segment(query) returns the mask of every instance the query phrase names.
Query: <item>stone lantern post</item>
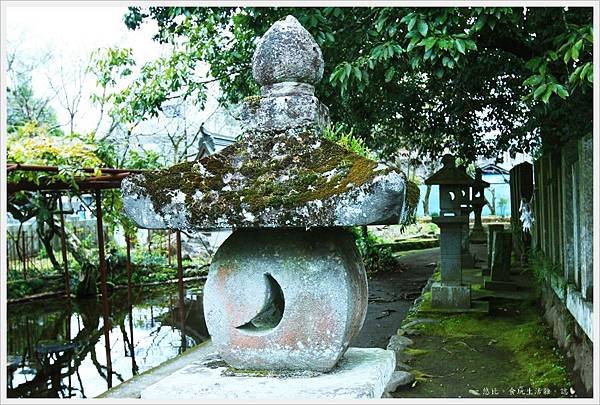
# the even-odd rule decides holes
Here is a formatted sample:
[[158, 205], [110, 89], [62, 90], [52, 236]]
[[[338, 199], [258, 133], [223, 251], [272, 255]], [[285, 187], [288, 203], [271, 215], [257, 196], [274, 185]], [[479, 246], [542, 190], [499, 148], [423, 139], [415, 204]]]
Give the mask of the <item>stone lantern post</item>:
[[461, 201], [461, 214], [467, 218], [467, 222], [463, 224], [462, 229], [461, 242], [462, 268], [472, 268], [475, 264], [475, 259], [470, 250], [470, 238], [469, 219], [470, 215], [473, 210], [472, 202], [474, 179], [467, 174], [467, 168], [465, 165], [461, 165], [457, 168], [464, 173], [464, 176], [470, 180], [470, 184], [466, 187], [462, 188], [461, 191], [463, 197]]
[[482, 172], [480, 168], [476, 169], [475, 181], [472, 188], [472, 195], [471, 204], [473, 207], [475, 217], [474, 221], [474, 225], [471, 233], [470, 240], [473, 243], [486, 243], [487, 239], [482, 223], [482, 210], [486, 203], [484, 192], [490, 185], [490, 184], [482, 180]]
[[432, 298], [432, 307], [442, 309], [470, 309], [470, 285], [462, 285], [462, 251], [463, 229], [468, 222], [467, 206], [469, 202], [469, 188], [473, 180], [464, 170], [455, 166], [455, 158], [448, 154], [443, 156], [442, 160], [443, 168], [424, 181], [426, 185], [439, 185], [440, 207], [440, 215], [431, 219], [440, 227], [440, 253], [441, 281], [434, 283], [431, 288]]
[[328, 110], [313, 93], [322, 76], [324, 64], [319, 46], [293, 16], [274, 24], [259, 41], [253, 57], [253, 77], [261, 87], [261, 95], [246, 99], [241, 111], [243, 134], [240, 140], [216, 154], [156, 172], [130, 176], [123, 182], [124, 206], [127, 213], [140, 227], [179, 229], [188, 233], [233, 228], [233, 233], [220, 247], [213, 258], [204, 290], [204, 313], [213, 346], [221, 363], [205, 362], [180, 371], [144, 391], [141, 397], [153, 399], [222, 399], [233, 398], [256, 399], [349, 398], [380, 397], [395, 367], [395, 354], [389, 350], [348, 348], [351, 340], [360, 330], [365, 318], [368, 299], [365, 269], [348, 226], [398, 223], [406, 214], [406, 181], [402, 173], [356, 154], [320, 136], [328, 120]]

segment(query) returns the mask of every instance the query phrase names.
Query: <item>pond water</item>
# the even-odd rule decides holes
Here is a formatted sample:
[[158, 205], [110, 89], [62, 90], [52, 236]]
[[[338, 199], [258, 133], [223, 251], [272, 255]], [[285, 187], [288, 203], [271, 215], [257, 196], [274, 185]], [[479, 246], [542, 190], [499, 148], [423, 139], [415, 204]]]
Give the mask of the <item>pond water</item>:
[[8, 306], [7, 315], [8, 397], [57, 398], [92, 398], [130, 378], [180, 354], [187, 349], [210, 338], [203, 317], [201, 289], [202, 282], [186, 284], [184, 312], [184, 323], [180, 321], [177, 288], [176, 284], [152, 289], [133, 289], [132, 310], [128, 309], [126, 289], [115, 291], [109, 299], [111, 325], [109, 336], [112, 371], [111, 378], [107, 377], [107, 361], [101, 299], [73, 300], [70, 309], [65, 299], [54, 299]]

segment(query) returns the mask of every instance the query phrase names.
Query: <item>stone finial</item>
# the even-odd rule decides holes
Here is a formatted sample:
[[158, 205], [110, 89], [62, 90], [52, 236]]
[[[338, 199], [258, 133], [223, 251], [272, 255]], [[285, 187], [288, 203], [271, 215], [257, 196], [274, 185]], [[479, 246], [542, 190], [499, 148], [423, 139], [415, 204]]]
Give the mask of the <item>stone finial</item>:
[[298, 92], [309, 92], [313, 86], [321, 80], [324, 68], [324, 62], [320, 48], [311, 35], [293, 16], [289, 15], [283, 20], [277, 21], [264, 35], [259, 42], [253, 56], [253, 77], [260, 86], [263, 95], [283, 83], [303, 84], [309, 86], [299, 86]]

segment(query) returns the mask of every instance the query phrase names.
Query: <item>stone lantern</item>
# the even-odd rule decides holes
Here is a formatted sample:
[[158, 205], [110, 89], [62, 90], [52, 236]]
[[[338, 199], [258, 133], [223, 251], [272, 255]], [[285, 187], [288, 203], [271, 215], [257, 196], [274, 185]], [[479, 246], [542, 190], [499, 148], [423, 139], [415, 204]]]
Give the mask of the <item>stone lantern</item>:
[[[261, 87], [261, 95], [247, 98], [241, 111], [243, 133], [241, 139], [216, 154], [155, 172], [130, 176], [123, 182], [124, 206], [127, 213], [140, 227], [178, 229], [189, 233], [233, 228], [233, 233], [219, 248], [212, 261], [204, 290], [204, 314], [213, 345], [219, 356], [233, 371], [204, 363], [191, 370], [184, 369], [147, 389], [141, 397], [156, 399], [291, 398], [380, 397], [395, 367], [394, 353], [388, 350], [347, 348], [364, 323], [368, 299], [365, 269], [348, 226], [398, 223], [407, 212], [405, 176], [395, 170], [358, 155], [320, 136], [328, 120], [328, 109], [314, 96], [314, 87], [322, 77], [324, 64], [319, 46], [293, 16], [274, 24], [259, 41], [253, 59], [253, 77]], [[247, 378], [247, 371], [264, 370], [269, 376]], [[283, 381], [268, 373], [283, 373], [294, 378]]]
[[472, 243], [486, 243], [487, 240], [485, 232], [482, 225], [482, 210], [486, 203], [485, 195], [484, 194], [485, 188], [489, 188], [490, 184], [482, 179], [482, 172], [480, 168], [476, 168], [475, 181], [472, 188], [472, 195], [471, 202], [474, 212], [474, 225], [471, 234], [470, 239]]
[[431, 290], [433, 308], [448, 309], [470, 309], [470, 285], [462, 285], [462, 251], [463, 229], [468, 220], [469, 189], [473, 180], [463, 169], [456, 167], [454, 157], [448, 153], [442, 157], [443, 168], [424, 181], [426, 185], [439, 185], [440, 207], [440, 213], [438, 217], [433, 217], [432, 221], [440, 227], [440, 256], [441, 280], [433, 284]]
[[470, 250], [470, 238], [469, 219], [471, 212], [473, 212], [472, 200], [473, 194], [474, 179], [467, 174], [467, 167], [463, 165], [458, 166], [458, 170], [462, 171], [466, 177], [471, 180], [469, 186], [461, 189], [462, 196], [461, 207], [461, 215], [466, 216], [468, 221], [462, 225], [461, 246], [462, 263], [461, 261], [462, 268], [472, 268], [475, 264], [475, 259]]

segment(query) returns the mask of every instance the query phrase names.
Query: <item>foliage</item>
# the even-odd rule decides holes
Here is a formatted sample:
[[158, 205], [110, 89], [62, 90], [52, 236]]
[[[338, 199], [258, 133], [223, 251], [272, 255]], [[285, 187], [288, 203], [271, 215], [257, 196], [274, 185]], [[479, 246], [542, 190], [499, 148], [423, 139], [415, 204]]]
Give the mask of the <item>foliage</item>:
[[420, 190], [418, 186], [415, 182], [411, 181], [406, 181], [406, 197], [404, 203], [406, 207], [405, 215], [401, 222], [403, 232], [407, 226], [411, 225], [416, 223], [416, 215], [418, 207], [420, 196]]
[[324, 79], [317, 89], [320, 98], [329, 108], [334, 122], [347, 124], [370, 147], [390, 156], [400, 147], [436, 157], [447, 148], [470, 162], [478, 156], [497, 157], [503, 152], [527, 152], [538, 146], [540, 133], [546, 146], [562, 142], [563, 138], [590, 132], [592, 119], [591, 87], [591, 8], [498, 8], [494, 7], [444, 8], [359, 7], [281, 8], [131, 7], [124, 20], [128, 27], [134, 30], [149, 18], [159, 25], [155, 40], [173, 46], [172, 54], [143, 68], [137, 83], [126, 91], [131, 103], [143, 114], [155, 114], [170, 92], [192, 95], [202, 103], [207, 83], [194, 74], [200, 63], [208, 63], [209, 81], [218, 81], [226, 102], [237, 103], [258, 90], [250, 75], [250, 62], [257, 40], [274, 22], [288, 14], [293, 14], [311, 33], [321, 47], [326, 62]]
[[29, 122], [17, 128], [16, 132], [9, 134], [7, 145], [7, 162], [35, 165], [59, 166], [59, 171], [54, 173], [26, 171], [11, 171], [8, 175], [8, 182], [15, 183], [22, 181], [29, 181], [39, 185], [41, 178], [51, 181], [71, 182], [76, 188], [75, 178], [87, 175], [81, 168], [93, 168], [96, 176], [100, 175], [100, 169], [102, 162], [96, 154], [96, 147], [91, 143], [84, 141], [78, 134], [72, 134], [68, 136], [56, 136], [48, 133], [48, 127], [44, 125], [40, 126], [34, 122]]
[[500, 198], [498, 204], [498, 210], [500, 214], [500, 216], [504, 217], [507, 205], [508, 205], [508, 199], [506, 198]]
[[376, 246], [384, 242], [368, 230], [365, 237], [361, 227], [352, 227], [351, 229], [356, 241], [356, 245], [364, 263], [367, 273], [372, 274], [382, 271], [392, 271], [398, 268], [398, 263], [396, 259], [393, 255], [392, 250], [386, 247]]
[[55, 112], [49, 104], [49, 100], [44, 98], [37, 97], [34, 93], [31, 83], [31, 79], [30, 74], [26, 75], [17, 75], [16, 80], [18, 81], [11, 87], [7, 87], [7, 128], [9, 133], [16, 131], [19, 127], [24, 126], [32, 122], [37, 122], [41, 126], [45, 126], [50, 134], [57, 135], [61, 133]]
[[328, 140], [335, 142], [346, 149], [366, 158], [374, 159], [375, 157], [371, 150], [364, 145], [364, 141], [353, 134], [353, 129], [347, 131], [344, 125], [330, 125], [323, 131], [323, 137]]

